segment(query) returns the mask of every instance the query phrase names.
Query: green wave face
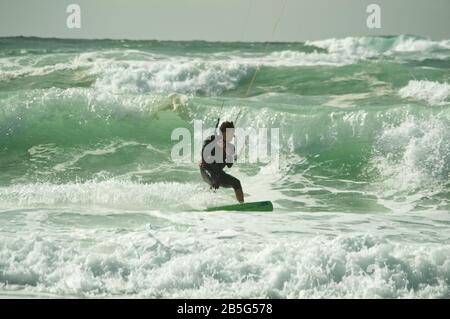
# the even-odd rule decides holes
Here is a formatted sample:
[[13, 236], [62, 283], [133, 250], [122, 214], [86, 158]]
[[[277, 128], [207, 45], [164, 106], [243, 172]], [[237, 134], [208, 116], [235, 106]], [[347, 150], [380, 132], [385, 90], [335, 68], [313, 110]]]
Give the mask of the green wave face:
[[[232, 43], [38, 39], [34, 38], [0, 38], [0, 186], [0, 202], [49, 205], [55, 202], [109, 204], [92, 195], [82, 195], [75, 185], [97, 185], [100, 191], [127, 195], [130, 188], [135, 192], [158, 192], [158, 188], [165, 188], [166, 196], [181, 198], [177, 205], [161, 197], [141, 201], [125, 196], [113, 203], [172, 210], [193, 208], [190, 199], [179, 195], [205, 191], [198, 173], [195, 161], [179, 163], [171, 160], [171, 150], [175, 143], [170, 137], [175, 128], [185, 127], [193, 134], [193, 122], [200, 119], [205, 127], [213, 126], [217, 118], [233, 120], [241, 110], [238, 125], [245, 128], [280, 128], [280, 167], [268, 174], [270, 163], [240, 164], [232, 170], [250, 194], [265, 191], [278, 208], [290, 211], [334, 211], [359, 212], [436, 209], [449, 210], [450, 138], [450, 41], [435, 41], [409, 36], [335, 39], [302, 43], [278, 43], [267, 46], [261, 43]], [[248, 91], [249, 85], [256, 71], [256, 80]]]

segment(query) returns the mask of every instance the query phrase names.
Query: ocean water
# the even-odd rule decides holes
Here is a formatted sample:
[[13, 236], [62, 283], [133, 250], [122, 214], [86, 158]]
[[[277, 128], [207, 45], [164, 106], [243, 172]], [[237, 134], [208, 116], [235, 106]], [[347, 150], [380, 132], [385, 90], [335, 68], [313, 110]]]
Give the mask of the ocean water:
[[[450, 40], [435, 41], [407, 35], [391, 37], [354, 37], [297, 43], [232, 43], [0, 38], [0, 298], [21, 297], [253, 298], [450, 298]], [[201, 120], [207, 128], [213, 126], [217, 117], [233, 120], [241, 110], [238, 126], [256, 128], [275, 127], [280, 129], [280, 160], [278, 168], [268, 163], [239, 163], [228, 171], [241, 180], [247, 201], [270, 200], [275, 204], [273, 213], [203, 212], [207, 206], [235, 203], [233, 192], [225, 188], [212, 193], [202, 181], [196, 163], [173, 162], [171, 132], [178, 127], [192, 128], [194, 120]], [[247, 95], [247, 89], [256, 70], [256, 79]]]

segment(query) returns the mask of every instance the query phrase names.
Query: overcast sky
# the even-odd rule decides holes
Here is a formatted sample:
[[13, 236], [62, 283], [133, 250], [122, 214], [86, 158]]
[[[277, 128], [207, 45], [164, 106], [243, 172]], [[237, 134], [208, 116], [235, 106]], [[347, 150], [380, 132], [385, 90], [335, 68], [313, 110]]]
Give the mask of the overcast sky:
[[[181, 40], [239, 41], [299, 41], [351, 36], [375, 35], [412, 34], [428, 37], [437, 40], [450, 38], [450, 0], [0, 0], [0, 36], [29, 36], [71, 38], [118, 38], [141, 39]], [[381, 8], [381, 29], [369, 29], [366, 25], [367, 16], [366, 9], [369, 3], [379, 4]], [[81, 6], [81, 29], [69, 29], [66, 25], [67, 14], [66, 9], [71, 2]], [[288, 1], [274, 34], [272, 31], [283, 6], [283, 1]]]

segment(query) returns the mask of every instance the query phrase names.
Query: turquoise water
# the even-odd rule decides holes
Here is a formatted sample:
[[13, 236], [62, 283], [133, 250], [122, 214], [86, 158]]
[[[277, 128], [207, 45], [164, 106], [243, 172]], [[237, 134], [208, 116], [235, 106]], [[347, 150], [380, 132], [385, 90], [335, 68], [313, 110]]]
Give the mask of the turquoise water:
[[[295, 43], [235, 43], [41, 39], [37, 38], [0, 38], [0, 297], [164, 297], [375, 298], [450, 298], [450, 40], [437, 41], [410, 36], [333, 39]], [[214, 125], [216, 117], [233, 120], [241, 110], [238, 126], [248, 128], [280, 128], [280, 167], [265, 163], [235, 165], [229, 172], [241, 180], [247, 201], [270, 200], [275, 204], [273, 213], [201, 212], [206, 206], [232, 204], [235, 200], [232, 190], [222, 189], [213, 194], [201, 180], [195, 162], [173, 162], [171, 132], [181, 126], [193, 132], [193, 122], [200, 119], [206, 128]], [[256, 79], [247, 95], [247, 90], [256, 70]]]

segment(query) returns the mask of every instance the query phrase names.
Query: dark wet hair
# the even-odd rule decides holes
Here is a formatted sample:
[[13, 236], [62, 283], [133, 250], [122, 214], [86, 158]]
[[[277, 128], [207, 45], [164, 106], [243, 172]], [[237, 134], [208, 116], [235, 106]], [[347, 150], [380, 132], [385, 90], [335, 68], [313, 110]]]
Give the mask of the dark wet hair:
[[227, 121], [224, 121], [220, 126], [220, 132], [221, 130], [222, 134], [225, 134], [227, 128], [234, 128], [234, 124], [231, 120], [231, 122]]

